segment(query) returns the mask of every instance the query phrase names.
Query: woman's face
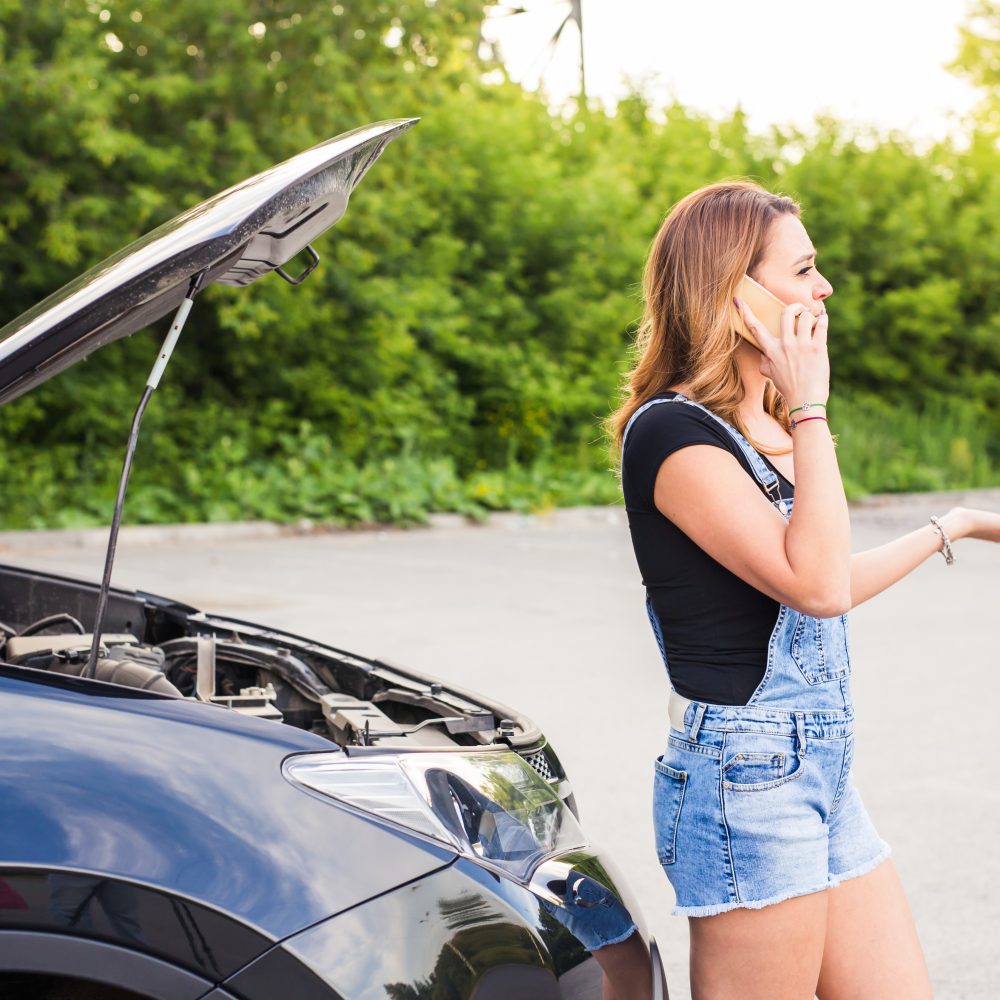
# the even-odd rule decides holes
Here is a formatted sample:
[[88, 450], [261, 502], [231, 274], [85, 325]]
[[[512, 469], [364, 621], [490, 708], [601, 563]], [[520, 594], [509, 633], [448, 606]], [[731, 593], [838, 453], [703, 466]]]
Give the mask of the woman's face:
[[771, 225], [768, 244], [764, 257], [753, 276], [762, 285], [787, 304], [801, 303], [808, 307], [814, 316], [819, 316], [825, 309], [822, 301], [834, 292], [832, 286], [815, 267], [815, 251], [807, 232], [799, 218], [791, 214], [781, 214]]

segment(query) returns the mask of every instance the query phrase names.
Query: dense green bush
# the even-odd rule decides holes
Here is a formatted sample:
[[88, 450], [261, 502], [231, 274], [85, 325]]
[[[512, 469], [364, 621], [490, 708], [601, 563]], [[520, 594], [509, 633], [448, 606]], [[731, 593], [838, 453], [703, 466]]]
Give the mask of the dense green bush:
[[[694, 187], [725, 177], [749, 175], [800, 199], [824, 270], [835, 286], [831, 335], [843, 467], [852, 492], [1000, 482], [1000, 303], [995, 281], [1000, 254], [1000, 151], [986, 123], [964, 145], [948, 142], [917, 150], [905, 137], [859, 134], [827, 119], [809, 136], [779, 129], [753, 136], [739, 113], [716, 121], [674, 105], [658, 113], [636, 92], [612, 114], [590, 107], [559, 116], [511, 83], [485, 84], [477, 54], [480, 2], [308, 5], [228, 0], [43, 4], [0, 0], [0, 305], [9, 319], [113, 250], [202, 198], [323, 138], [368, 121], [418, 114], [424, 121], [392, 145], [360, 186], [344, 220], [316, 244], [324, 264], [300, 289], [267, 277], [248, 291], [211, 287], [200, 297], [167, 375], [146, 416], [126, 519], [138, 521], [250, 518], [417, 521], [431, 510], [485, 510], [613, 500], [617, 490], [599, 423], [614, 404], [640, 308], [639, 279], [648, 244], [669, 204]], [[4, 527], [106, 521], [128, 424], [163, 330], [157, 329], [114, 344], [0, 412]]]

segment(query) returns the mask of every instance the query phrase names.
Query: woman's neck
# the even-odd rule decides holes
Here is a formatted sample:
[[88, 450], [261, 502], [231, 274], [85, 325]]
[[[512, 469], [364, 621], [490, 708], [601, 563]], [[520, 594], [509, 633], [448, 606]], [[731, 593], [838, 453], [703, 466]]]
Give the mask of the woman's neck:
[[[741, 342], [737, 348], [735, 358], [745, 392], [738, 409], [745, 426], [750, 427], [770, 426], [775, 422], [764, 409], [764, 396], [766, 387], [771, 383], [760, 371], [761, 353], [747, 342]], [[670, 390], [688, 396], [689, 390], [687, 383], [679, 382], [670, 386]]]
[[737, 349], [735, 358], [745, 390], [744, 397], [739, 406], [740, 415], [746, 425], [751, 426], [759, 422], [764, 415], [764, 394], [769, 381], [760, 371], [761, 353], [747, 342], [741, 342]]

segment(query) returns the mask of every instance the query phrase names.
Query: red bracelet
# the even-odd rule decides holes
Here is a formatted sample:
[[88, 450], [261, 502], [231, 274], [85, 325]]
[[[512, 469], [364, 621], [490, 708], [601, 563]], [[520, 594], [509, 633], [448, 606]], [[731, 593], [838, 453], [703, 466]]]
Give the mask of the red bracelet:
[[823, 416], [811, 416], [795, 420], [796, 419], [791, 420], [791, 426], [793, 431], [799, 424], [813, 420], [821, 420], [828, 423], [828, 419]]

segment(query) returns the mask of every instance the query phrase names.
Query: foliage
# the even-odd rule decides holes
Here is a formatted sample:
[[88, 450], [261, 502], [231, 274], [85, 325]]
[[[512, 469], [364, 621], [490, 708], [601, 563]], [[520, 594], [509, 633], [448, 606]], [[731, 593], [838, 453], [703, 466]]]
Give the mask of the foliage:
[[977, 87], [983, 89], [984, 96], [979, 109], [980, 126], [991, 130], [995, 136], [1000, 130], [1000, 2], [996, 0], [973, 0], [968, 9], [965, 23], [960, 27], [961, 47], [950, 69], [970, 80]]
[[[979, 122], [966, 145], [946, 141], [920, 152], [905, 137], [872, 135], [821, 119], [814, 136], [781, 129], [753, 136], [739, 112], [716, 121], [676, 105], [657, 111], [636, 91], [612, 113], [583, 106], [559, 115], [508, 81], [486, 83], [476, 50], [482, 9], [478, 1], [297, 5], [284, 0], [52, 3], [0, 0], [0, 104], [6, 140], [0, 147], [0, 314], [10, 319], [99, 259], [195, 202], [325, 137], [377, 119], [421, 114], [422, 123], [390, 146], [359, 188], [342, 223], [316, 243], [324, 263], [299, 289], [268, 277], [247, 290], [212, 287], [202, 294], [145, 420], [125, 519], [135, 521], [268, 518], [415, 522], [434, 510], [482, 511], [613, 500], [617, 493], [599, 423], [615, 402], [640, 307], [638, 282], [649, 242], [669, 204], [694, 187], [719, 178], [748, 175], [800, 199], [824, 268], [837, 290], [831, 304], [835, 394], [844, 399], [841, 460], [854, 491], [995, 483], [1000, 477], [1000, 306], [994, 278], [1000, 254], [1000, 176], [995, 133]], [[0, 411], [5, 527], [106, 521], [127, 427], [163, 330], [117, 342]], [[864, 454], [849, 442], [855, 411], [858, 440], [886, 438]]]
[[838, 456], [848, 497], [854, 499], [873, 492], [912, 492], [995, 486], [999, 483], [996, 461], [990, 459], [991, 437], [983, 412], [976, 405], [960, 399], [934, 401], [920, 411], [895, 406], [878, 396], [860, 394], [845, 398], [833, 398], [830, 410], [831, 420], [837, 430]]

